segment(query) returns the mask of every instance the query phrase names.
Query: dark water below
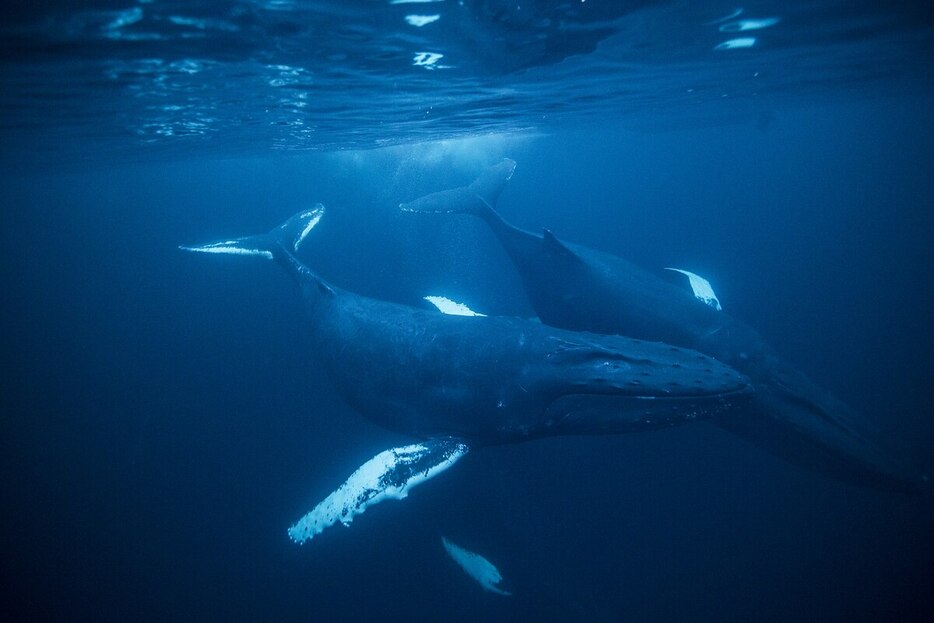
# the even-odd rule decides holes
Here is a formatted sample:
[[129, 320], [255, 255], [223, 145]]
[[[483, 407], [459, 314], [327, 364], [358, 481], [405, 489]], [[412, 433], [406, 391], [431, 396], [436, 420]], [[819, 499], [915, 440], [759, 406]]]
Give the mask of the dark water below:
[[[645, 435], [561, 439], [479, 450], [402, 502], [388, 502], [298, 548], [285, 530], [368, 457], [411, 440], [371, 425], [342, 402], [313, 364], [298, 294], [280, 271], [265, 262], [185, 256], [176, 245], [261, 231], [319, 200], [330, 209], [303, 256], [319, 273], [348, 290], [407, 304], [440, 292], [489, 313], [533, 315], [517, 276], [496, 242], [480, 224], [459, 216], [413, 219], [397, 213], [398, 202], [469, 181], [486, 166], [508, 155], [519, 164], [498, 205], [508, 220], [622, 256], [646, 268], [685, 266], [711, 279], [726, 310], [758, 329], [777, 351], [858, 410], [886, 444], [922, 473], [934, 472], [934, 330], [930, 280], [934, 203], [930, 14], [918, 7], [855, 2], [761, 3], [726, 21], [736, 5], [699, 8], [680, 3], [437, 2], [416, 4], [313, 2], [168, 3], [107, 3], [76, 11], [66, 3], [7, 7], [0, 27], [3, 370], [0, 398], [0, 538], [4, 620], [825, 621], [931, 620], [934, 510], [930, 495], [906, 496], [856, 488], [789, 466], [704, 423]], [[441, 535], [495, 561], [514, 594], [507, 598], [481, 591], [443, 552]], [[721, 32], [721, 25], [772, 16], [781, 21], [749, 32]], [[714, 50], [727, 39], [756, 36], [751, 48]], [[440, 15], [421, 28], [404, 21], [406, 15]], [[429, 65], [414, 63], [418, 52], [444, 54]]]

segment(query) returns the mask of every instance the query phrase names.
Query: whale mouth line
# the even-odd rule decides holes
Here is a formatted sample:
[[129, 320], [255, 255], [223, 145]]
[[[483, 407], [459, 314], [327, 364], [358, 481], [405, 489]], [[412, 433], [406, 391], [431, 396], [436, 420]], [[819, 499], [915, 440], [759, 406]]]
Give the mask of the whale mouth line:
[[613, 392], [585, 391], [564, 393], [554, 399], [552, 403], [565, 399], [575, 398], [580, 399], [633, 401], [656, 401], [673, 402], [707, 400], [714, 400], [747, 395], [751, 393], [751, 388], [739, 388], [737, 389], [725, 389], [721, 391], [713, 391], [693, 393], [664, 393], [630, 394]]
[[739, 399], [746, 399], [753, 391], [748, 387], [741, 387], [712, 392], [674, 395], [662, 394], [632, 394], [589, 392], [572, 392], [560, 395], [550, 402], [546, 409], [551, 417], [567, 418], [574, 414], [599, 413], [612, 417], [624, 417], [622, 419], [641, 418], [640, 414], [664, 412], [676, 418], [678, 413], [690, 418], [691, 413], [711, 413], [717, 411]]
[[552, 403], [568, 398], [603, 400], [636, 401], [650, 401], [654, 400], [668, 402], [705, 400], [737, 397], [751, 394], [753, 390], [750, 386], [736, 387], [734, 383], [731, 388], [705, 390], [701, 389], [689, 394], [684, 386], [674, 389], [670, 392], [660, 391], [645, 393], [627, 393], [616, 388], [596, 389], [581, 391], [570, 391], [561, 394], [554, 399]]
[[752, 392], [750, 387], [736, 389], [712, 391], [693, 394], [685, 394], [683, 393], [675, 395], [661, 394], [636, 395], [624, 396], [623, 397], [641, 400], [658, 400], [671, 401], [688, 400], [711, 399], [727, 398], [746, 395]]

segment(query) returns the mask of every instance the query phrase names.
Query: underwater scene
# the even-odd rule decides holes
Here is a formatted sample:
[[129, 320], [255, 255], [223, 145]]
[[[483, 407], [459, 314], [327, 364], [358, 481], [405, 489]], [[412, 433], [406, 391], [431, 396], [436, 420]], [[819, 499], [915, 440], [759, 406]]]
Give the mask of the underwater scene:
[[550, 621], [561, 622], [934, 621], [934, 298], [930, 292], [934, 249], [934, 14], [926, 3], [823, 0], [745, 3], [625, 0], [53, 0], [0, 6], [0, 258], [3, 372], [0, 396], [0, 536], [3, 621]]

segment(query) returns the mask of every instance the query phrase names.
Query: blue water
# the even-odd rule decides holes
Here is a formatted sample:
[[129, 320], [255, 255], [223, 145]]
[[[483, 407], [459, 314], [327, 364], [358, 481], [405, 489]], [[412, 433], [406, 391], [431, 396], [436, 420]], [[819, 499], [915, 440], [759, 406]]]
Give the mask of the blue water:
[[[766, 621], [925, 621], [934, 616], [934, 509], [930, 494], [912, 496], [859, 489], [784, 463], [707, 424], [620, 437], [564, 438], [479, 450], [401, 502], [386, 502], [298, 547], [285, 529], [374, 453], [412, 440], [374, 426], [343, 403], [314, 364], [298, 292], [274, 265], [246, 259], [191, 257], [176, 245], [266, 230], [318, 200], [330, 210], [302, 253], [306, 262], [330, 281], [353, 292], [410, 305], [439, 292], [491, 314], [534, 315], [508, 257], [483, 225], [466, 217], [415, 218], [398, 213], [398, 203], [467, 182], [504, 156], [519, 163], [498, 204], [504, 218], [532, 230], [546, 225], [562, 238], [619, 255], [650, 270], [683, 265], [711, 279], [726, 310], [758, 329], [780, 354], [857, 409], [883, 443], [920, 473], [934, 473], [934, 299], [929, 292], [934, 228], [932, 17], [922, 3], [762, 2], [739, 9], [733, 4], [583, 2], [141, 2], [104, 0], [77, 10], [69, 3], [9, 4], [0, 9], [0, 233], [4, 361], [0, 402], [0, 535], [3, 620]], [[508, 580], [510, 598], [482, 591], [444, 554], [441, 535], [492, 560]], [[781, 18], [768, 27], [736, 32], [743, 20]], [[727, 40], [756, 37], [749, 48], [715, 49]], [[405, 20], [414, 15], [439, 17], [422, 27]]]

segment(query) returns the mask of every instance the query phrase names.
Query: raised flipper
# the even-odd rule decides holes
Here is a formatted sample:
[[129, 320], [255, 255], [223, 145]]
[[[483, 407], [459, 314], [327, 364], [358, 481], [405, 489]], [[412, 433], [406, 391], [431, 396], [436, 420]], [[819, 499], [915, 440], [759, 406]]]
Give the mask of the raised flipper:
[[507, 181], [511, 178], [516, 166], [515, 162], [509, 159], [505, 159], [489, 168], [470, 185], [437, 192], [427, 195], [410, 202], [400, 204], [400, 210], [408, 212], [437, 213], [462, 213], [485, 216], [484, 212], [493, 208]]
[[355, 516], [364, 512], [368, 507], [387, 499], [404, 499], [411, 489], [441, 473], [451, 466], [467, 453], [470, 447], [456, 439], [433, 439], [419, 443], [383, 451], [362, 465], [339, 487], [288, 530], [289, 537], [297, 543], [302, 544], [338, 521], [348, 526]]
[[692, 272], [675, 268], [666, 268], [666, 270], [674, 271], [683, 274], [687, 276], [691, 287], [695, 297], [718, 311], [722, 310], [721, 305], [709, 282], [704, 278]]
[[465, 304], [457, 302], [443, 296], [426, 296], [422, 298], [433, 305], [442, 313], [448, 315], [454, 315], [476, 317], [485, 317], [485, 314], [474, 311]]
[[484, 557], [480, 555], [462, 548], [442, 536], [442, 542], [445, 549], [451, 557], [467, 574], [481, 585], [484, 589], [500, 595], [508, 596], [512, 594], [502, 589], [497, 586], [503, 579], [498, 569]]

